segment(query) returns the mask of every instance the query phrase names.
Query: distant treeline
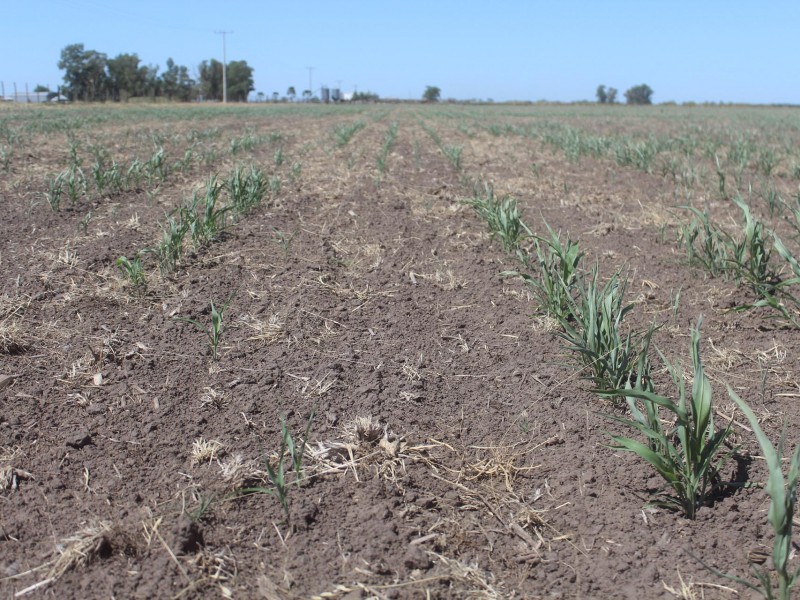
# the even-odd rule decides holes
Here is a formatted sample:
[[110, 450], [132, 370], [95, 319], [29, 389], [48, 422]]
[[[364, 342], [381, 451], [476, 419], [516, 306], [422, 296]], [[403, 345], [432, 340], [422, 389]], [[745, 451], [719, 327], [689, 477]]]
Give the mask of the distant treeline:
[[[223, 100], [223, 66], [219, 61], [212, 59], [201, 62], [197, 69], [198, 78], [194, 80], [186, 66], [178, 65], [171, 58], [167, 59], [165, 72], [159, 74], [159, 66], [142, 64], [137, 54], [122, 53], [111, 59], [105, 53], [85, 49], [84, 44], [70, 44], [62, 50], [58, 66], [64, 73], [64, 83], [59, 92], [70, 100], [93, 101], [126, 101], [131, 97], [164, 98], [175, 101], [191, 101], [196, 99]], [[245, 60], [227, 62], [227, 96], [230, 101], [247, 102], [248, 94], [254, 90], [253, 70]]]

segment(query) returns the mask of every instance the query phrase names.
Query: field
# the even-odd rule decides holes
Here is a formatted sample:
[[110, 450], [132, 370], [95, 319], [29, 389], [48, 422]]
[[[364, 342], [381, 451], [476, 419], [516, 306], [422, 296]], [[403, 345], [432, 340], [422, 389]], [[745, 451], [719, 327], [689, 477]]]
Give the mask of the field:
[[[770, 512], [770, 494], [780, 497], [800, 435], [800, 264], [800, 113], [796, 109], [744, 107], [444, 106], [108, 106], [0, 107], [0, 190], [5, 217], [0, 222], [0, 595], [5, 598], [750, 598], [758, 592], [720, 572], [790, 597], [781, 586], [798, 566], [791, 544], [793, 496]], [[780, 457], [758, 442], [759, 427], [776, 447], [785, 435]], [[674, 458], [659, 475], [646, 458]]]

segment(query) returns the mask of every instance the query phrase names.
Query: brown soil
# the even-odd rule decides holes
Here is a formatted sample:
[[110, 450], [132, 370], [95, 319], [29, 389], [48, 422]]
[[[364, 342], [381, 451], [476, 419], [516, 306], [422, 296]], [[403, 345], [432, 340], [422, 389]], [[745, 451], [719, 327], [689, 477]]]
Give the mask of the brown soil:
[[[623, 265], [630, 274], [631, 327], [662, 323], [655, 342], [672, 359], [688, 363], [690, 327], [704, 314], [702, 352], [714, 385], [719, 421], [731, 420], [743, 455], [726, 466], [726, 480], [764, 482], [756, 444], [724, 391], [727, 382], [755, 408], [774, 440], [788, 423], [787, 448], [797, 442], [797, 332], [777, 328], [762, 314], [728, 312], [747, 292], [688, 267], [673, 240], [675, 184], [667, 178], [590, 157], [575, 163], [530, 138], [490, 135], [484, 125], [537, 119], [530, 111], [399, 108], [220, 110], [185, 109], [97, 109], [107, 119], [69, 132], [32, 132], [15, 151], [1, 184], [5, 212], [0, 228], [0, 588], [3, 597], [116, 598], [721, 598], [748, 597], [748, 591], [703, 569], [698, 558], [725, 572], [747, 577], [749, 552], [771, 549], [767, 494], [757, 488], [728, 488], [693, 521], [667, 510], [645, 507], [662, 483], [640, 459], [608, 448], [612, 406], [592, 394], [520, 280], [499, 276], [516, 265], [461, 200], [472, 195], [472, 181], [485, 180], [519, 199], [530, 227], [542, 233], [544, 220], [578, 240], [606, 274]], [[224, 178], [236, 164], [255, 164], [281, 180], [281, 188], [213, 244], [188, 251], [177, 271], [162, 278], [151, 254], [144, 256], [149, 286], [142, 294], [125, 281], [113, 261], [157, 243], [163, 218], [215, 173]], [[182, 172], [113, 196], [94, 194], [53, 212], [44, 200], [45, 180], [69, 165], [68, 140], [75, 140], [88, 178], [92, 145], [104, 145], [117, 161], [150, 158], [155, 134], [172, 163], [192, 148], [217, 151]], [[301, 483], [287, 486], [285, 513], [265, 470], [278, 468], [282, 418], [298, 445], [311, 421]], [[211, 359], [206, 334], [178, 316], [210, 323], [210, 300], [220, 307], [228, 300], [218, 360]], [[13, 127], [50, 110], [88, 120], [89, 109], [64, 107], [16, 112]], [[443, 145], [463, 145], [460, 170], [449, 162], [422, 125], [436, 129]], [[391, 122], [398, 122], [398, 136], [381, 174], [376, 159]], [[339, 146], [332, 127], [362, 120], [366, 126]], [[262, 136], [256, 147], [231, 154], [230, 140], [248, 135]], [[286, 460], [286, 480], [296, 477]]]

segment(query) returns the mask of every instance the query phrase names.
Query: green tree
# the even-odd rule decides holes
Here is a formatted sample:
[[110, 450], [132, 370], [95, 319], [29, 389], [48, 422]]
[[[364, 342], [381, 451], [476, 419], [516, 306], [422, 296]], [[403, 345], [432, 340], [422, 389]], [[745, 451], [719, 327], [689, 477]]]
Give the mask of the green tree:
[[105, 91], [107, 80], [106, 70], [107, 56], [94, 50], [86, 50], [83, 44], [71, 44], [61, 50], [61, 58], [57, 64], [58, 68], [65, 71], [64, 78], [64, 90], [71, 100], [78, 100], [91, 101], [102, 99]]
[[441, 91], [439, 87], [435, 86], [427, 86], [423, 94], [422, 98], [424, 102], [438, 102], [441, 95]]
[[112, 100], [125, 102], [130, 97], [144, 95], [147, 75], [147, 67], [140, 67], [138, 54], [120, 54], [114, 58], [107, 60], [108, 91]]
[[199, 64], [199, 86], [201, 94], [205, 100], [223, 100], [222, 87], [222, 64], [214, 58], [209, 61], [204, 61]]
[[651, 99], [653, 91], [647, 84], [640, 84], [629, 89], [625, 92], [626, 102], [632, 105], [648, 105], [653, 103]]
[[296, 91], [294, 86], [289, 86], [288, 90], [287, 91], [287, 96], [289, 97], [290, 101], [294, 101], [296, 96]]
[[[254, 91], [253, 70], [243, 59], [242, 61], [232, 61], [228, 63], [226, 76], [227, 84], [228, 99], [241, 102], [245, 102], [250, 91]], [[223, 76], [221, 63], [214, 58], [209, 61], [203, 61], [199, 67], [199, 78], [201, 92], [206, 100], [223, 100], [222, 86]]]
[[229, 62], [227, 68], [227, 80], [228, 96], [229, 100], [240, 102], [246, 102], [250, 92], [254, 91], [253, 68], [248, 65], [245, 60]]
[[160, 84], [162, 94], [170, 100], [189, 101], [193, 98], [196, 85], [195, 81], [189, 76], [188, 68], [185, 66], [177, 65], [172, 58], [168, 58], [166, 63], [167, 67], [166, 71], [162, 74]]
[[598, 103], [607, 103], [608, 97], [605, 86], [603, 85], [599, 85], [596, 91], [596, 95]]
[[46, 93], [50, 92], [49, 88], [48, 87], [41, 84], [37, 84], [35, 88], [33, 90], [34, 93]]
[[610, 86], [606, 91], [607, 103], [612, 104], [616, 104], [617, 98], [618, 90]]

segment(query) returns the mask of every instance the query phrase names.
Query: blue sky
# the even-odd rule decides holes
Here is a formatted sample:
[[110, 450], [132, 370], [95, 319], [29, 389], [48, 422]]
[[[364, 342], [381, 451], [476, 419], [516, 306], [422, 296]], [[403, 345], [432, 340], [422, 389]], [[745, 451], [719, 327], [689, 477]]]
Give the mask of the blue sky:
[[14, 81], [21, 91], [26, 83], [56, 86], [64, 75], [56, 67], [62, 47], [76, 42], [113, 57], [120, 53], [137, 53], [144, 63], [164, 66], [169, 56], [195, 73], [200, 60], [222, 57], [222, 39], [214, 30], [234, 31], [227, 38], [227, 60], [245, 60], [253, 67], [256, 91], [284, 93], [292, 85], [299, 93], [309, 85], [309, 66], [313, 66], [313, 87], [341, 85], [342, 90], [374, 91], [382, 97], [419, 98], [427, 85], [440, 86], [444, 98], [469, 99], [570, 101], [593, 98], [598, 83], [621, 90], [646, 82], [654, 91], [653, 101], [709, 101], [800, 104], [800, 0], [672, 0], [491, 0], [334, 0], [276, 1], [144, 0], [121, 2], [106, 0], [3, 0], [0, 45], [0, 78], [8, 94]]

